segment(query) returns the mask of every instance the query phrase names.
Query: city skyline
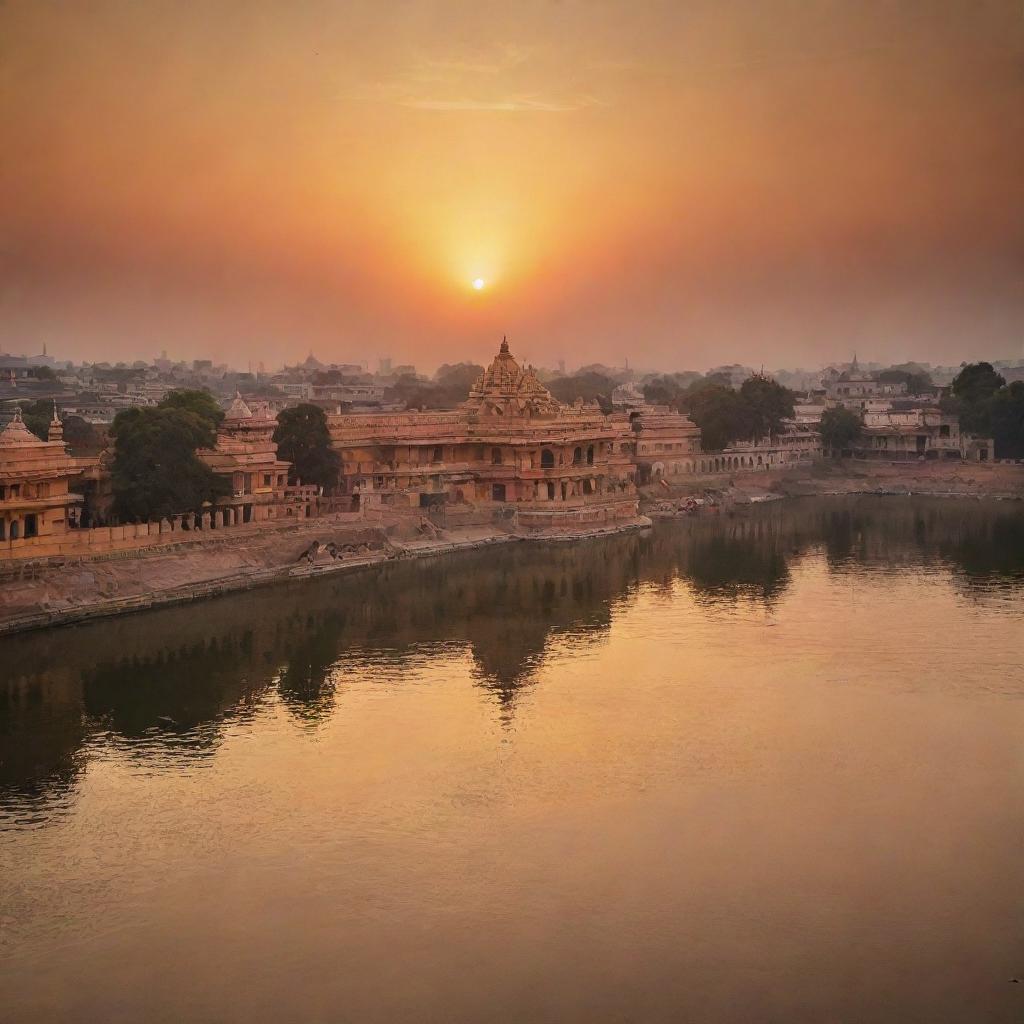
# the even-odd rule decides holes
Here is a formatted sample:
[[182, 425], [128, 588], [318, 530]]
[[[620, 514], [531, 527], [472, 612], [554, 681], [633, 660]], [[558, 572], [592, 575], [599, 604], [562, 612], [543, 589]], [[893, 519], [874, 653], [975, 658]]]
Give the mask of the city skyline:
[[10, 3], [0, 11], [6, 71], [3, 187], [5, 231], [1, 350], [132, 361], [163, 349], [235, 364], [295, 362], [312, 350], [327, 362], [381, 354], [423, 365], [485, 358], [493, 338], [508, 333], [532, 362], [613, 363], [625, 352], [639, 365], [702, 369], [724, 361], [802, 367], [861, 356], [879, 362], [1020, 358], [1024, 332], [1024, 286], [1019, 263], [1024, 224], [1019, 178], [1024, 20], [1010, 2], [814, 6], [734, 0], [728, 3], [650, 4], [626, 11], [616, 4], [434, 5], [413, 2], [390, 14], [371, 4], [182, 8], [102, 2], [85, 9]]

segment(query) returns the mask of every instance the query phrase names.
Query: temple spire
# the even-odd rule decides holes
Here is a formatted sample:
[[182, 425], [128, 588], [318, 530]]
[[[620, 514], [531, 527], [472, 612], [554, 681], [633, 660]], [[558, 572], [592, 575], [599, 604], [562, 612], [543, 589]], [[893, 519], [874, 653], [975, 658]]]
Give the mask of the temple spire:
[[55, 399], [53, 403], [52, 417], [48, 427], [47, 440], [51, 442], [56, 441], [63, 441], [63, 425], [58, 415]]
[[504, 334], [500, 348], [500, 353], [505, 354], [509, 354], [510, 351], [507, 338]]

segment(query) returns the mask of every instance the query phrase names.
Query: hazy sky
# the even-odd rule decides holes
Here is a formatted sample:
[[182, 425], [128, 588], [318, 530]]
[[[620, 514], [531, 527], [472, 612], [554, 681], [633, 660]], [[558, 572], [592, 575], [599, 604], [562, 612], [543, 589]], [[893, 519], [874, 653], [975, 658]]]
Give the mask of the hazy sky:
[[66, 358], [212, 357], [275, 364], [315, 351], [324, 360], [374, 361], [382, 353], [426, 367], [462, 358], [485, 359], [507, 332], [515, 353], [539, 363], [603, 361], [696, 369], [725, 361], [792, 366], [849, 357], [946, 360], [1024, 356], [1024, 5], [1018, 0], [572, 0], [349, 2], [8, 0], [0, 6], [0, 351], [53, 353]]

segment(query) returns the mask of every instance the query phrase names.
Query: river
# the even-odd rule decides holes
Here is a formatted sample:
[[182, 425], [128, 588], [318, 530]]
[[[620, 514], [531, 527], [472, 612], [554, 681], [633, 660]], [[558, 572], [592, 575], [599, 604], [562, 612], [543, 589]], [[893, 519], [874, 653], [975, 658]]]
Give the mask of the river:
[[1021, 1021], [1024, 1010], [1024, 507], [1006, 503], [864, 497], [800, 500], [573, 545], [511, 545], [234, 595], [196, 604], [0, 640], [0, 1019], [6, 1022], [556, 1022]]

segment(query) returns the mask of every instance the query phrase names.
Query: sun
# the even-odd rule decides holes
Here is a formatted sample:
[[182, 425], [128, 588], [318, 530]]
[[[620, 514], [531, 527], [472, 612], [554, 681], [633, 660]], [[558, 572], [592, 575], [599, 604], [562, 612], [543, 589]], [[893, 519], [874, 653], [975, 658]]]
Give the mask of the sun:
[[486, 283], [484, 279], [477, 277], [472, 282], [472, 287], [476, 290], [481, 290], [485, 287]]

